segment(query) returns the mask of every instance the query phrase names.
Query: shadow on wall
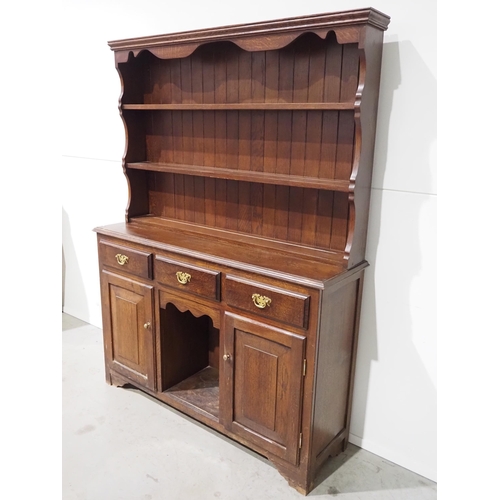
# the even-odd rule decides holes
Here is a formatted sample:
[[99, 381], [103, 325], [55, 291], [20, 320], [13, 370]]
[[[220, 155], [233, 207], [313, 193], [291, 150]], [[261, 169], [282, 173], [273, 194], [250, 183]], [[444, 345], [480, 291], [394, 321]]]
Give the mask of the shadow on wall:
[[[62, 245], [62, 296], [62, 312], [64, 312], [64, 308], [65, 290], [66, 268], [66, 265], [64, 253], [64, 245]], [[63, 218], [64, 216], [64, 209], [63, 211]]]
[[71, 231], [70, 221], [67, 213], [63, 206], [62, 213], [62, 267], [63, 271], [62, 294], [62, 308], [64, 312], [79, 318], [85, 318], [89, 316], [89, 309], [80, 268], [77, 254]]
[[[418, 309], [424, 322], [429, 312], [419, 308], [419, 297], [415, 293], [422, 271], [422, 235], [419, 230], [427, 221], [429, 195], [405, 191], [372, 189], [367, 247], [367, 260], [371, 264], [365, 275], [364, 294], [361, 319], [351, 429], [351, 435], [371, 443], [371, 437], [366, 435], [366, 420], [371, 388], [374, 394], [370, 405], [371, 425], [375, 425], [383, 419], [385, 423], [377, 437], [388, 435], [387, 441], [374, 443], [409, 460], [404, 466], [411, 469], [412, 461], [417, 465], [424, 462], [423, 454], [430, 454], [435, 450], [436, 388], [433, 379], [434, 360], [424, 359], [421, 353], [434, 351], [435, 331], [414, 325], [420, 319], [411, 316]], [[390, 146], [393, 165], [396, 155], [401, 155], [398, 165], [416, 181], [416, 185], [429, 187], [427, 193], [431, 193], [433, 182], [430, 164], [437, 133], [436, 126], [437, 115], [436, 108], [437, 90], [436, 80], [411, 42], [407, 41], [384, 43], [374, 168], [375, 185], [382, 185]], [[403, 116], [405, 121], [399, 124], [404, 130], [397, 143], [389, 141], [389, 125], [397, 88], [398, 118]], [[372, 378], [373, 362], [379, 361], [379, 345], [384, 347], [383, 359], [385, 374], [380, 371], [376, 384], [384, 383], [384, 387], [375, 387]], [[402, 78], [400, 56], [405, 62], [404, 67], [412, 70]], [[422, 337], [427, 346], [420, 353], [417, 347]], [[421, 297], [424, 309], [429, 300], [423, 293]], [[409, 443], [401, 442], [405, 435], [412, 435]], [[387, 380], [387, 370], [392, 371], [391, 379]], [[430, 463], [425, 465], [431, 471], [435, 467]], [[425, 476], [424, 471], [412, 469]], [[386, 434], [392, 427], [394, 434]], [[396, 130], [394, 122], [390, 131]], [[426, 255], [431, 251], [426, 247]]]

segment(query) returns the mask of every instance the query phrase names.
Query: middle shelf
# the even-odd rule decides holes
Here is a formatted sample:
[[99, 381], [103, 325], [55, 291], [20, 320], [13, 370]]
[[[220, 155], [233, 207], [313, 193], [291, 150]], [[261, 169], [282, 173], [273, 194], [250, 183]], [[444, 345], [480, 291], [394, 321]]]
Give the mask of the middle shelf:
[[121, 107], [125, 110], [215, 110], [275, 110], [352, 110], [356, 107], [354, 102], [249, 102], [247, 103], [171, 103], [165, 104], [161, 103], [149, 104], [122, 104]]
[[226, 109], [213, 110], [161, 109], [134, 109], [128, 107], [122, 111], [128, 140], [125, 162], [129, 169], [143, 170], [217, 178], [231, 180], [349, 192], [359, 150], [359, 130], [356, 126], [355, 114], [352, 109], [333, 110], [301, 109], [278, 111], [274, 110]]
[[301, 187], [346, 192], [351, 192], [350, 181], [346, 180], [331, 179], [274, 173], [246, 170], [239, 170], [228, 168], [172, 163], [160, 163], [145, 161], [127, 163], [125, 166], [131, 169], [190, 175], [201, 177], [215, 178], [270, 184]]

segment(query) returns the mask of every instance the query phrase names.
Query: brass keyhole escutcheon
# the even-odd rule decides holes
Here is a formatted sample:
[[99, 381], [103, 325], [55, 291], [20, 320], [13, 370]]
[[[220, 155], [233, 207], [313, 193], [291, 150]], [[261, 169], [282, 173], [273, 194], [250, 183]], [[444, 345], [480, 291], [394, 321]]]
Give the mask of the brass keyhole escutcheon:
[[146, 322], [144, 325], [145, 330], [146, 329], [149, 329], [151, 325], [151, 324], [150, 322]]
[[178, 271], [180, 272], [176, 272], [176, 275], [178, 282], [184, 285], [191, 281], [191, 275], [188, 273], [182, 272]]
[[271, 299], [269, 297], [258, 294], [256, 294], [256, 293], [252, 295], [252, 299], [255, 306], [261, 309], [263, 309], [266, 307], [270, 307], [271, 303]]
[[124, 265], [128, 263], [129, 257], [125, 255], [121, 254], [116, 254], [115, 257], [117, 260], [118, 264], [123, 266]]

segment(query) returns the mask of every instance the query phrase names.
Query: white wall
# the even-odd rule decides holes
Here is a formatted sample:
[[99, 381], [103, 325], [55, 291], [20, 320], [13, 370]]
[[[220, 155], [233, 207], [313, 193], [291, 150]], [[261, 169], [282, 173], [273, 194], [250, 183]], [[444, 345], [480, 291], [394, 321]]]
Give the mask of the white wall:
[[[431, 479], [436, 479], [436, 198], [436, 1], [432, 0], [411, 3], [394, 0], [379, 0], [371, 5], [392, 17], [385, 39], [367, 255], [371, 266], [366, 274], [350, 440], [354, 443]], [[67, 0], [64, 4], [66, 23], [65, 43], [61, 55], [67, 80], [61, 87], [65, 103], [62, 116], [63, 280], [63, 311], [101, 327], [95, 227], [123, 220], [127, 194], [121, 163], [124, 146], [123, 126], [117, 111], [119, 82], [107, 41], [116, 39], [366, 7], [364, 2], [349, 0], [333, 2], [322, 0], [275, 2], [256, 0], [249, 2], [170, 2], [162, 0]]]

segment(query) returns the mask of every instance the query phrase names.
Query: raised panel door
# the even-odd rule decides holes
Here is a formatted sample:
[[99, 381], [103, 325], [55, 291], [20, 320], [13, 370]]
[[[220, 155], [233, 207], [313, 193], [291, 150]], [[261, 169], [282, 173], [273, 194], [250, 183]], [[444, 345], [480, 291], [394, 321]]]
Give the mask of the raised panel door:
[[153, 316], [153, 287], [128, 278], [122, 277], [103, 271], [102, 275], [103, 301], [108, 305], [104, 307], [104, 322], [103, 326], [106, 356], [109, 367], [135, 382], [148, 388], [154, 389]]
[[300, 439], [303, 368], [305, 338], [301, 336], [238, 316], [228, 313], [225, 317], [225, 347], [223, 367], [226, 384], [223, 395], [225, 412], [224, 416], [225, 424], [232, 432], [260, 446], [271, 453], [292, 463], [297, 464]]

